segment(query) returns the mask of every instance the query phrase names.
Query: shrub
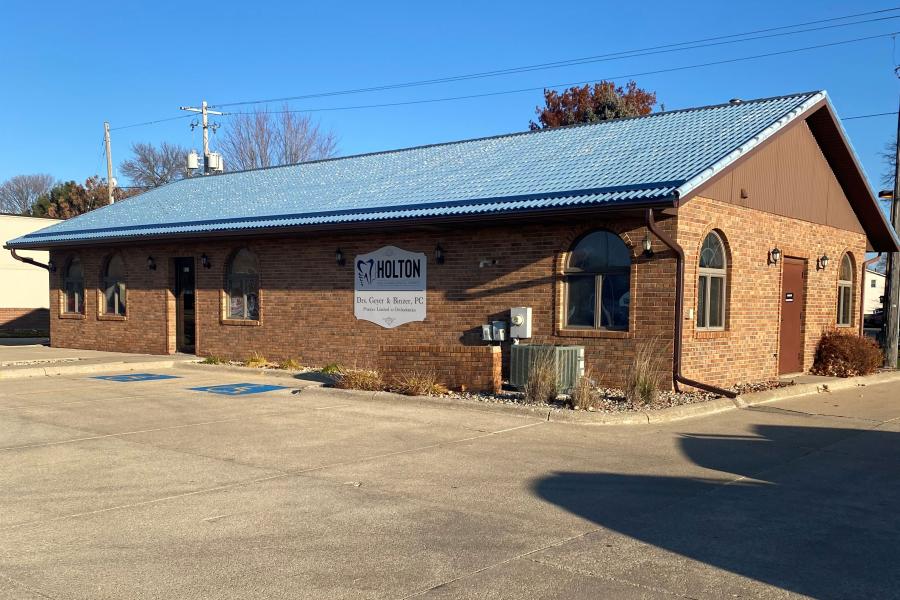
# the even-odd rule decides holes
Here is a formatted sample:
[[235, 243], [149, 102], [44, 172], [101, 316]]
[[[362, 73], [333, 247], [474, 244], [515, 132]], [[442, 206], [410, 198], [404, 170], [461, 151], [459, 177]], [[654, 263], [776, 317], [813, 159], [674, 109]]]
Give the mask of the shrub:
[[847, 377], [870, 374], [883, 364], [883, 355], [877, 344], [872, 340], [858, 335], [852, 331], [833, 330], [824, 332], [818, 344], [813, 365], [811, 372], [819, 375]]
[[290, 358], [280, 363], [279, 368], [285, 370], [298, 371], [302, 369], [303, 367], [298, 361], [292, 358]]
[[546, 350], [537, 354], [530, 368], [527, 381], [524, 388], [525, 403], [548, 403], [554, 401], [558, 394], [555, 356], [552, 350]]
[[201, 364], [206, 364], [215, 365], [224, 364], [228, 362], [224, 359], [215, 355], [209, 356], [204, 358], [201, 362]]
[[571, 392], [571, 401], [573, 408], [577, 408], [585, 410], [595, 406], [598, 397], [598, 393], [590, 369], [586, 369], [585, 372], [577, 381]]
[[342, 369], [335, 374], [334, 386], [343, 389], [351, 389], [369, 391], [380, 391], [386, 388], [385, 383], [380, 373], [376, 370], [360, 369]]
[[344, 369], [340, 364], [336, 363], [330, 363], [321, 368], [321, 373], [329, 375], [337, 375], [341, 373]]
[[658, 393], [659, 360], [656, 350], [658, 343], [657, 337], [640, 342], [637, 346], [634, 357], [628, 368], [626, 376], [625, 393], [626, 400], [637, 407], [651, 404], [656, 400]]
[[449, 392], [448, 388], [437, 380], [434, 371], [427, 371], [416, 370], [402, 373], [394, 377], [391, 387], [391, 390], [398, 393], [412, 396], [435, 395], [443, 395]]
[[257, 352], [253, 352], [249, 358], [244, 362], [245, 366], [255, 368], [263, 368], [268, 367], [270, 363], [264, 356]]

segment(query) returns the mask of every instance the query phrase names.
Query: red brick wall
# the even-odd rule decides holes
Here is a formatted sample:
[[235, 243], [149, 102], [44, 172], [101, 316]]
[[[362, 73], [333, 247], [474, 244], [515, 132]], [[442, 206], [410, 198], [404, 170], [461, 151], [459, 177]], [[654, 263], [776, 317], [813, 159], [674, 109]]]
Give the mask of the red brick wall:
[[[686, 253], [683, 372], [686, 376], [721, 385], [775, 378], [778, 374], [782, 262], [776, 265], [768, 265], [768, 250], [777, 246], [785, 256], [806, 259], [806, 308], [804, 316], [804, 371], [812, 365], [816, 345], [823, 331], [836, 326], [837, 310], [837, 279], [841, 256], [849, 251], [854, 259], [856, 283], [854, 287], [853, 330], [858, 331], [859, 307], [861, 288], [859, 284], [866, 247], [865, 237], [861, 234], [803, 221], [705, 198], [695, 198], [679, 208], [678, 239]], [[687, 316], [687, 310], [696, 307], [699, 249], [705, 236], [714, 229], [720, 232], [726, 243], [729, 256], [728, 295], [725, 332], [696, 331], [696, 320]], [[824, 254], [831, 259], [825, 270], [816, 270], [816, 259]]]
[[42, 308], [37, 309], [31, 308], [0, 308], [0, 331], [11, 331], [34, 330], [45, 332], [49, 331], [49, 313], [48, 309]]
[[502, 379], [501, 347], [497, 346], [459, 346], [411, 345], [413, 346], [383, 346], [379, 348], [377, 368], [385, 377], [389, 377], [409, 372], [434, 374], [437, 380], [452, 389], [462, 389], [499, 392]]
[[[197, 354], [243, 359], [258, 351], [271, 360], [294, 358], [310, 366], [336, 362], [351, 366], [379, 366], [381, 346], [407, 347], [482, 348], [480, 325], [494, 319], [508, 320], [510, 306], [532, 306], [534, 342], [585, 345], [587, 365], [603, 383], [619, 384], [638, 341], [657, 340], [663, 373], [671, 370], [674, 258], [655, 240], [656, 257], [643, 258], [641, 244], [645, 231], [640, 218], [621, 219], [612, 223], [583, 217], [576, 225], [529, 224], [428, 231], [400, 231], [393, 233], [322, 234], [228, 242], [214, 241], [180, 245], [165, 244], [127, 247], [121, 251], [128, 267], [128, 316], [121, 320], [104, 320], [98, 310], [100, 271], [109, 249], [79, 249], [87, 280], [85, 318], [60, 317], [62, 268], [51, 278], [54, 288], [51, 325], [54, 346], [166, 354], [174, 351], [174, 304], [169, 288], [175, 256], [197, 257]], [[604, 226], [621, 234], [633, 248], [631, 326], [628, 332], [568, 331], [562, 328], [560, 273], [570, 244], [582, 233]], [[389, 329], [353, 317], [353, 257], [389, 244], [428, 255], [427, 320]], [[257, 254], [261, 269], [260, 321], [251, 325], [233, 325], [222, 318], [224, 269], [229, 254], [244, 245]], [[466, 370], [474, 354], [444, 354]], [[437, 243], [445, 249], [445, 264], [436, 265], [431, 257]], [[336, 266], [333, 253], [340, 247], [348, 260], [346, 267]], [[71, 252], [53, 251], [53, 261], [63, 266]], [[674, 235], [675, 219], [663, 219], [660, 226]], [[155, 256], [157, 271], [147, 271], [147, 255]], [[198, 264], [202, 252], [211, 259], [210, 270]], [[479, 267], [483, 259], [496, 260], [496, 265]], [[501, 356], [508, 361], [508, 342]]]

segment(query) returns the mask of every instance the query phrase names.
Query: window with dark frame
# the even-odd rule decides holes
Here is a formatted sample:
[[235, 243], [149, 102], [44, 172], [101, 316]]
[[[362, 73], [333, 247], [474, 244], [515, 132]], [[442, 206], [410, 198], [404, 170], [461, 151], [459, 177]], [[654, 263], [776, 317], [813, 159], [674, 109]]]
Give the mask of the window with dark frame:
[[249, 320], [254, 321], [259, 319], [259, 271], [258, 262], [255, 255], [247, 249], [240, 249], [229, 262], [226, 280], [226, 293], [227, 297], [226, 318], [234, 320]]
[[837, 326], [852, 326], [853, 287], [853, 269], [852, 260], [848, 254], [844, 254], [842, 258], [839, 273], [837, 287]]
[[64, 303], [63, 312], [69, 314], [84, 314], [84, 276], [83, 267], [78, 257], [73, 257], [69, 262], [66, 269], [63, 283], [64, 295]]
[[118, 254], [114, 254], [107, 262], [103, 278], [104, 306], [103, 312], [107, 315], [122, 316], [126, 316], [126, 273], [124, 259]]
[[727, 262], [724, 244], [718, 232], [710, 232], [705, 238], [701, 247], [699, 259], [697, 302], [697, 313], [696, 328], [702, 330], [723, 330], [725, 325], [727, 269]]
[[565, 327], [604, 330], [627, 331], [629, 322], [631, 253], [629, 249], [618, 235], [605, 230], [598, 230], [581, 237], [574, 245], [569, 253], [565, 269]]

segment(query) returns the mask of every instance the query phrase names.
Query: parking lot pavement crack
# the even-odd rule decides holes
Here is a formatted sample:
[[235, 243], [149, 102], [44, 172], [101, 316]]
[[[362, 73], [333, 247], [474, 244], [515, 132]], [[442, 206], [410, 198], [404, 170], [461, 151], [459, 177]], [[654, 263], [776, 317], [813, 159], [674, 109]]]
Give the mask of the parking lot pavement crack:
[[0, 572], [0, 579], [1, 579], [10, 583], [16, 587], [24, 590], [33, 595], [50, 600], [64, 600], [61, 596], [52, 596], [36, 588], [30, 586], [7, 575]]
[[593, 571], [575, 568], [569, 566], [546, 562], [532, 556], [524, 558], [539, 565], [574, 574], [626, 585], [633, 588], [657, 594], [664, 594], [676, 598], [680, 598], [686, 600], [698, 600], [695, 597], [677, 593], [667, 589], [658, 587], [645, 585], [625, 579], [614, 577]]

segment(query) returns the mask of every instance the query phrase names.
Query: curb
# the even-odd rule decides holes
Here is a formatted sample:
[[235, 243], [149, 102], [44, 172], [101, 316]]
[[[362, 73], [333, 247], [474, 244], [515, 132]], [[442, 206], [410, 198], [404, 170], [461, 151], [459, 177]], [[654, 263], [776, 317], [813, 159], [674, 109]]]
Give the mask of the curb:
[[305, 383], [314, 386], [322, 386], [325, 382], [319, 382], [312, 379], [305, 379], [299, 378], [296, 376], [314, 372], [304, 372], [288, 371], [280, 369], [258, 368], [230, 365], [205, 364], [197, 360], [193, 360], [175, 364], [176, 368], [203, 371], [217, 371], [225, 373], [230, 373], [290, 379], [298, 383]]
[[333, 390], [345, 395], [395, 403], [408, 403], [412, 401], [450, 408], [512, 415], [552, 422], [594, 426], [662, 424], [724, 412], [730, 410], [738, 410], [772, 402], [817, 394], [825, 384], [830, 392], [891, 382], [900, 382], [900, 371], [892, 371], [873, 375], [834, 380], [826, 383], [812, 383], [800, 384], [739, 396], [735, 400], [723, 398], [651, 411], [607, 413], [500, 403], [483, 402], [474, 400], [424, 396], [406, 396], [389, 392], [371, 392], [355, 390]]
[[89, 362], [87, 360], [56, 364], [17, 366], [13, 365], [0, 368], [0, 380], [20, 379], [46, 376], [50, 377], [100, 373], [107, 373], [111, 371], [130, 371], [160, 369], [170, 369], [184, 364], [181, 360], [175, 359], [151, 360], [117, 361]]

